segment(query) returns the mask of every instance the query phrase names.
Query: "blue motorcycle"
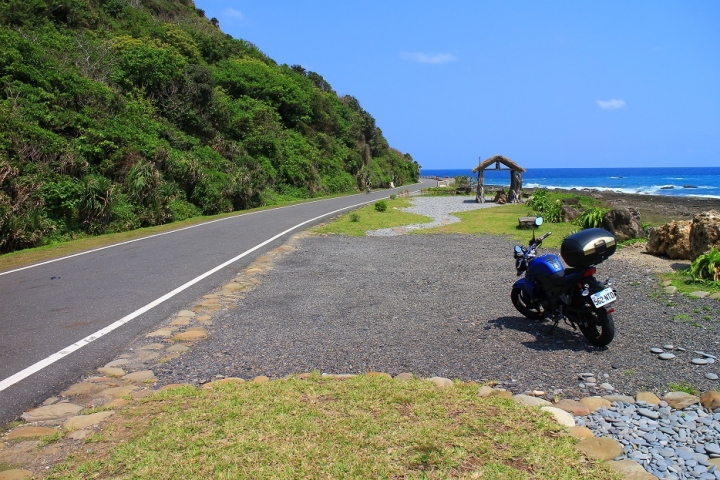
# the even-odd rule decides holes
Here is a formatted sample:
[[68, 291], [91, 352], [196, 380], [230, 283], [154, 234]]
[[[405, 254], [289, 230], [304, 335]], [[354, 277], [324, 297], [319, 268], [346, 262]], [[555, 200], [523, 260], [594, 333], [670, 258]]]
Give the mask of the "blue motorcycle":
[[542, 217], [537, 217], [532, 238], [527, 247], [516, 245], [514, 251], [517, 275], [526, 274], [514, 283], [511, 293], [511, 300], [516, 309], [527, 318], [536, 320], [551, 319], [555, 326], [564, 318], [574, 329], [578, 328], [592, 345], [606, 346], [613, 340], [615, 332], [614, 320], [611, 314], [614, 310], [613, 303], [617, 300], [616, 291], [612, 286], [612, 278], [602, 282], [595, 280], [596, 266], [611, 256], [616, 250], [616, 238], [609, 232], [600, 228], [587, 229], [568, 236], [562, 241], [560, 254], [569, 268], [565, 268], [556, 254], [537, 255], [537, 249], [552, 232], [548, 232], [535, 239], [535, 228], [543, 224]]

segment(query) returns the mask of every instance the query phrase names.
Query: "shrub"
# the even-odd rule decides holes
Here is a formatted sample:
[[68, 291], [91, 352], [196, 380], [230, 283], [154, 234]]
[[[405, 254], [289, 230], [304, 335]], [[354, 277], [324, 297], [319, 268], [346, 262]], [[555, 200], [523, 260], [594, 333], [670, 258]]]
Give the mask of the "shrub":
[[351, 214], [350, 212], [349, 218], [351, 222], [359, 222], [360, 218], [359, 214], [356, 212], [352, 212]]
[[546, 222], [557, 223], [561, 221], [561, 208], [559, 200], [555, 201], [551, 199], [548, 191], [543, 189], [539, 189], [526, 201], [527, 205], [535, 211], [535, 213], [543, 217]]
[[387, 209], [387, 203], [383, 200], [377, 201], [374, 205], [375, 210], [379, 212], [385, 212]]
[[389, 198], [391, 199], [389, 200], [393, 200], [396, 199], [396, 194], [391, 194]]
[[584, 229], [593, 228], [597, 228], [601, 226], [603, 218], [609, 210], [605, 208], [596, 207], [586, 210], [575, 222]]
[[714, 281], [720, 281], [720, 252], [713, 246], [709, 251], [697, 257], [691, 264], [688, 271], [690, 275], [695, 279], [711, 279]]

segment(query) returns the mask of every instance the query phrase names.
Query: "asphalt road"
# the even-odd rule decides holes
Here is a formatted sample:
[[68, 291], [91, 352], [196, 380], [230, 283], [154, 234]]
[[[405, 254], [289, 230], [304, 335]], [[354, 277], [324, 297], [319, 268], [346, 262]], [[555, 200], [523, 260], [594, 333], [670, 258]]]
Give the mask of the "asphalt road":
[[[393, 191], [381, 190], [370, 193], [324, 200], [240, 215], [75, 256], [17, 271], [0, 274], [0, 425], [16, 419], [20, 414], [77, 381], [82, 375], [114, 359], [126, 344], [138, 335], [151, 331], [157, 324], [183, 309], [188, 308], [201, 296], [227, 283], [257, 257], [283, 243], [288, 236], [333, 217], [330, 213], [387, 197]], [[407, 188], [412, 192], [435, 184], [425, 178], [421, 183]], [[197, 278], [224, 264], [228, 264], [202, 279]], [[114, 324], [122, 324], [108, 333], [100, 332]], [[256, 248], [240, 258], [244, 252]]]

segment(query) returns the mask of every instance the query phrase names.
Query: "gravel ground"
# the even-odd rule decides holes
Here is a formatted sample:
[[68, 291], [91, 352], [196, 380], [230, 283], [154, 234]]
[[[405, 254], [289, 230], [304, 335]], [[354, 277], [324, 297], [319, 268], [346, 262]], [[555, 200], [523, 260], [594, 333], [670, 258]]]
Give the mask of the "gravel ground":
[[[495, 380], [516, 393], [539, 389], [568, 399], [607, 392], [589, 384], [581, 388], [578, 373], [593, 373], [600, 383], [609, 382], [617, 393], [631, 394], [645, 389], [662, 394], [671, 382], [686, 382], [703, 391], [720, 386], [703, 375], [709, 372], [720, 373], [720, 364], [697, 366], [690, 363], [694, 350], [720, 355], [717, 330], [720, 320], [720, 301], [661, 295], [653, 270], [615, 256], [599, 266], [599, 278], [615, 277], [619, 299], [615, 311], [616, 339], [605, 349], [589, 346], [582, 335], [563, 323], [553, 330], [548, 322], [530, 322], [516, 312], [509, 299], [510, 287], [516, 279], [511, 255], [513, 243], [500, 237], [452, 235], [403, 235], [388, 237], [351, 238], [343, 236], [306, 237], [296, 242], [297, 251], [280, 258], [233, 310], [216, 312], [210, 337], [179, 358], [154, 368], [161, 384], [184, 382], [200, 384], [221, 376], [252, 378], [261, 374], [273, 378], [315, 370], [328, 373], [407, 372], [426, 377], [437, 376], [481, 382]], [[669, 344], [687, 349], [672, 360], [662, 361], [649, 349]]]

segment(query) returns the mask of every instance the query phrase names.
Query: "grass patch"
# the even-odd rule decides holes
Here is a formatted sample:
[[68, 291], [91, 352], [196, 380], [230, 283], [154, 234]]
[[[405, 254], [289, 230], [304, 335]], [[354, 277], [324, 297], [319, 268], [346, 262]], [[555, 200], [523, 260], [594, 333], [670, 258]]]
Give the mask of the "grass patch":
[[432, 219], [425, 216], [403, 212], [400, 208], [412, 206], [411, 199], [398, 197], [394, 199], [382, 200], [385, 209], [381, 212], [376, 206], [371, 204], [349, 213], [340, 216], [333, 221], [313, 228], [312, 232], [320, 234], [342, 234], [352, 236], [364, 236], [368, 230], [374, 230], [414, 224], [430, 223]]
[[454, 388], [439, 388], [423, 379], [402, 382], [378, 376], [360, 376], [342, 381], [315, 374], [305, 381], [296, 377], [264, 383], [227, 384], [212, 390], [181, 388], [160, 392], [127, 413], [119, 415], [108, 428], [112, 430], [105, 442], [98, 443], [50, 471], [50, 478], [384, 478], [579, 478], [598, 479], [619, 478], [606, 467], [585, 459], [573, 447], [575, 441], [543, 411], [522, 407], [508, 399], [482, 399], [477, 396], [477, 385], [455, 383]]
[[668, 391], [678, 391], [687, 393], [691, 395], [698, 395], [698, 390], [692, 385], [687, 382], [683, 381], [678, 383], [672, 383], [668, 384]]
[[[532, 236], [531, 229], [518, 229], [518, 217], [529, 216], [528, 207], [523, 204], [507, 204], [499, 206], [456, 213], [452, 214], [461, 219], [461, 222], [415, 232], [424, 234], [435, 233], [455, 233], [479, 235], [487, 234], [507, 236], [525, 245]], [[581, 229], [577, 226], [569, 223], [545, 223], [535, 231], [537, 236], [550, 230], [554, 233], [543, 242], [544, 247], [559, 247], [564, 237]]]
[[689, 275], [688, 270], [683, 270], [675, 272], [663, 274], [661, 277], [662, 280], [669, 280], [671, 285], [677, 287], [679, 293], [685, 295], [699, 290], [708, 292], [711, 294], [720, 292], [720, 282], [709, 280], [695, 279]]

